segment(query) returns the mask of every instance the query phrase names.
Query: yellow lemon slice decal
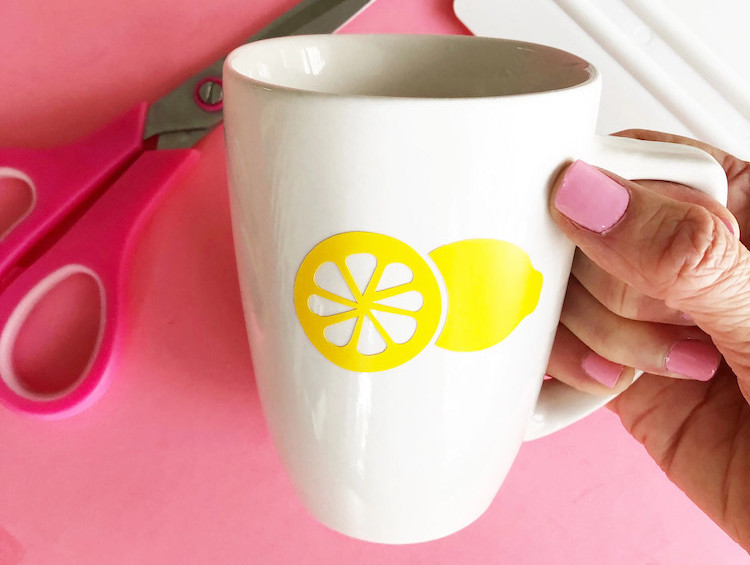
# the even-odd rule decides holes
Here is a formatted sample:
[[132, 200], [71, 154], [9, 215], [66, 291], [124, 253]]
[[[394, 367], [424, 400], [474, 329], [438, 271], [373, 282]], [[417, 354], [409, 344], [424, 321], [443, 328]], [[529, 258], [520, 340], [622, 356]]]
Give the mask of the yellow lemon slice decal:
[[423, 258], [406, 244], [392, 237], [370, 232], [347, 232], [332, 236], [316, 245], [305, 257], [297, 273], [294, 289], [295, 309], [304, 332], [319, 352], [336, 365], [352, 371], [373, 372], [393, 368], [415, 357], [430, 341], [438, 328], [441, 312], [441, 295], [435, 275]]
[[507, 337], [527, 315], [534, 311], [538, 303], [542, 285], [542, 275], [533, 268], [529, 256], [520, 248], [508, 242], [491, 239], [473, 239], [455, 242], [435, 249], [429, 255], [438, 267], [444, 279], [448, 294], [448, 311], [444, 327], [436, 342], [439, 347], [454, 351], [476, 351], [495, 345]]

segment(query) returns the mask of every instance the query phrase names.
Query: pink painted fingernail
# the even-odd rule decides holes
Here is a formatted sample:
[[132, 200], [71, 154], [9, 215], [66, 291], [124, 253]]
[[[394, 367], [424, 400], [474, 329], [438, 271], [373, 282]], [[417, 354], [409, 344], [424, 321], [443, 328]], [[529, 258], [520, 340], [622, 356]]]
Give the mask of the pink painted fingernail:
[[624, 215], [630, 200], [630, 195], [627, 189], [594, 167], [578, 159], [568, 168], [555, 196], [554, 204], [559, 211], [573, 221], [585, 228], [598, 233], [602, 233], [616, 224]]
[[593, 352], [589, 352], [584, 359], [581, 366], [588, 375], [598, 382], [611, 389], [615, 387], [623, 372], [624, 366], [608, 360]]
[[665, 363], [667, 370], [691, 379], [702, 381], [707, 381], [711, 379], [717, 370], [721, 359], [720, 355], [713, 345], [694, 339], [685, 339], [674, 344], [668, 352]]

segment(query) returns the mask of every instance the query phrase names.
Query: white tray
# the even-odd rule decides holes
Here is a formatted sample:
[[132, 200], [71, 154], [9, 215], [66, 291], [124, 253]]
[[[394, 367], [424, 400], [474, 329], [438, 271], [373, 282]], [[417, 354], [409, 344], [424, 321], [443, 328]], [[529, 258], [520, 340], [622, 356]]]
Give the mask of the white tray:
[[509, 38], [551, 45], [577, 54], [593, 63], [602, 72], [604, 87], [599, 125], [599, 132], [606, 133], [635, 127], [667, 131], [701, 139], [750, 160], [750, 34], [747, 27], [750, 17], [750, 2], [734, 0], [454, 0], [456, 16], [476, 35]]

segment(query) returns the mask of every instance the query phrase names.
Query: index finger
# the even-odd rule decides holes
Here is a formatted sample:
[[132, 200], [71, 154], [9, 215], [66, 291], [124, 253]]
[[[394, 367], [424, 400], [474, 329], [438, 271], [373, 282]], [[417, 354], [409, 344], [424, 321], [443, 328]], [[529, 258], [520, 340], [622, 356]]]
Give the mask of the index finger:
[[711, 211], [700, 205], [675, 199], [577, 160], [562, 173], [554, 184], [550, 212], [560, 228], [589, 257], [602, 268], [647, 295], [665, 301], [669, 307], [686, 312], [683, 302], [715, 283], [739, 252], [739, 243], [732, 233], [732, 220], [728, 210]]
[[710, 154], [722, 167], [726, 174], [730, 189], [728, 196], [727, 207], [738, 219], [742, 227], [746, 229], [750, 219], [750, 164], [720, 149], [703, 142], [683, 136], [642, 129], [631, 129], [612, 134], [621, 137], [626, 137], [649, 141], [657, 141], [677, 143], [696, 147]]

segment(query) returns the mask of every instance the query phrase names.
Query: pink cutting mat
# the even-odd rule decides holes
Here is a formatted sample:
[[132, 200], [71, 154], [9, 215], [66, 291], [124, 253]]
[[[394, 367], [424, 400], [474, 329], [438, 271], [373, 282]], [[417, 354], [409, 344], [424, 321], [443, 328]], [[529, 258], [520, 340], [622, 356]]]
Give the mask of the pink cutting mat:
[[[54, 565], [411, 564], [705, 565], [745, 563], [745, 554], [672, 486], [609, 412], [603, 411], [552, 437], [525, 446], [495, 502], [484, 516], [460, 533], [432, 543], [401, 547], [378, 546], [348, 539], [317, 524], [298, 504], [269, 441], [255, 390], [236, 281], [225, 187], [223, 132], [219, 129], [201, 144], [201, 162], [163, 204], [146, 231], [135, 256], [129, 299], [136, 325], [128, 340], [124, 361], [107, 396], [83, 415], [59, 422], [40, 422], [0, 410], [0, 565]], [[152, 99], [238, 43], [295, 2], [291, 0], [65, 0], [5, 0], [0, 21], [0, 145], [48, 145], [64, 142], [100, 126], [141, 99]], [[345, 31], [467, 33], [453, 16], [449, 0], [379, 0]]]

